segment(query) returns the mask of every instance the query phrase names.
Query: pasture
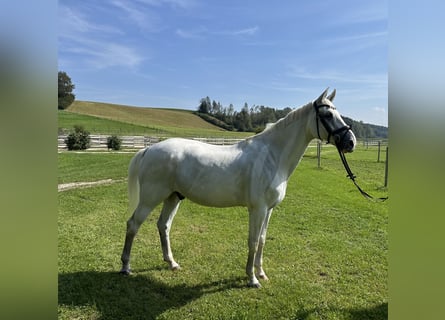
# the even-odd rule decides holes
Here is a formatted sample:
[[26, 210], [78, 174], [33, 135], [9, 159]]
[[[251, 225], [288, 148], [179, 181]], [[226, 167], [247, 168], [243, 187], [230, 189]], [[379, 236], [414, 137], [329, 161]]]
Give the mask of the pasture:
[[[187, 200], [183, 201], [171, 230], [172, 250], [182, 269], [173, 273], [163, 261], [156, 224], [160, 208], [159, 206], [142, 226], [135, 240], [132, 253], [132, 275], [126, 277], [118, 274], [127, 220], [127, 193], [125, 180], [129, 161], [134, 154], [106, 152], [92, 154], [87, 152], [75, 153], [65, 152], [59, 154], [59, 183], [111, 179], [119, 181], [112, 184], [59, 192], [58, 240], [58, 266], [59, 270], [58, 311], [59, 319], [337, 319], [386, 319], [388, 314], [387, 260], [388, 248], [387, 226], [388, 222], [388, 204], [371, 202], [363, 198], [346, 175], [335, 147], [323, 146], [321, 168], [317, 168], [316, 149], [311, 145], [289, 181], [286, 198], [274, 211], [270, 223], [264, 255], [264, 268], [270, 279], [261, 289], [247, 288], [245, 269], [247, 246], [248, 214], [245, 208], [218, 209], [199, 206]], [[347, 158], [360, 186], [366, 191], [378, 197], [387, 195], [383, 187], [385, 163], [377, 161], [377, 147], [365, 148], [358, 144], [357, 150]]]
[[74, 125], [81, 125], [91, 133], [99, 134], [134, 135], [145, 135], [167, 137], [177, 136], [184, 137], [211, 137], [244, 138], [253, 134], [250, 133], [226, 131], [205, 121], [189, 110], [171, 109], [144, 108], [104, 103], [81, 101], [75, 101], [70, 107], [65, 110], [58, 110], [58, 123], [59, 131], [67, 131], [72, 129]]

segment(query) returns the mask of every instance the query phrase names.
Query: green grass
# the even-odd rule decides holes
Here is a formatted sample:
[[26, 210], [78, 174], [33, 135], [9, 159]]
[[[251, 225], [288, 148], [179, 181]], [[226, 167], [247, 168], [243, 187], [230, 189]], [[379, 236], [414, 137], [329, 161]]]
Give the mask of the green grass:
[[146, 135], [168, 137], [176, 136], [187, 137], [211, 137], [244, 138], [253, 134], [228, 131], [224, 130], [205, 121], [189, 110], [146, 108], [94, 102], [82, 101], [75, 101], [70, 107], [65, 110], [58, 110], [58, 122], [59, 132], [64, 131], [71, 130], [74, 125], [82, 125], [84, 128], [92, 133], [100, 134], [135, 135]]
[[[199, 206], [184, 200], [174, 221], [171, 233], [172, 247], [176, 259], [183, 268], [177, 272], [171, 272], [163, 261], [156, 226], [159, 206], [142, 226], [135, 240], [132, 253], [132, 276], [125, 277], [118, 274], [125, 231], [125, 223], [129, 216], [127, 212], [126, 182], [121, 182], [106, 186], [72, 190], [59, 193], [59, 259], [59, 276], [58, 311], [60, 319], [351, 319], [386, 319], [388, 313], [387, 262], [388, 242], [387, 238], [388, 204], [371, 202], [363, 198], [346, 175], [334, 148], [323, 147], [322, 168], [317, 168], [316, 149], [310, 148], [289, 181], [286, 199], [273, 211], [264, 256], [264, 267], [270, 279], [260, 290], [246, 288], [247, 278], [244, 271], [247, 254], [247, 213], [245, 208], [218, 209]], [[82, 154], [60, 153], [59, 158], [59, 182], [92, 181], [107, 178], [124, 179], [131, 154]], [[377, 163], [376, 149], [359, 149], [347, 157], [360, 185], [367, 191], [376, 196], [386, 195], [383, 185], [384, 163]]]
[[96, 181], [104, 179], [125, 179], [129, 161], [133, 157], [134, 153], [124, 154], [111, 152], [91, 153], [80, 152], [76, 153], [68, 152], [58, 153], [58, 183], [81, 182], [87, 182]]
[[58, 121], [59, 131], [69, 131], [76, 125], [81, 125], [91, 133], [96, 134], [101, 134], [136, 135], [167, 135], [169, 133], [159, 128], [148, 126], [137, 125], [114, 120], [104, 119], [99, 117], [75, 113], [63, 110], [58, 110]]

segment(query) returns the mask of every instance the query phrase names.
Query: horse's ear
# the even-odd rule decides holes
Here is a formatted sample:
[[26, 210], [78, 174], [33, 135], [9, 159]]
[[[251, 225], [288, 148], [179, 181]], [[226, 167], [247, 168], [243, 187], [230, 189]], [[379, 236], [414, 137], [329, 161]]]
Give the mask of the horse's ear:
[[334, 89], [332, 93], [328, 96], [327, 97], [328, 100], [332, 102], [333, 102], [334, 99], [336, 94], [336, 89]]
[[329, 87], [317, 98], [317, 101], [316, 99], [317, 104], [322, 104], [322, 102], [327, 96], [327, 94]]

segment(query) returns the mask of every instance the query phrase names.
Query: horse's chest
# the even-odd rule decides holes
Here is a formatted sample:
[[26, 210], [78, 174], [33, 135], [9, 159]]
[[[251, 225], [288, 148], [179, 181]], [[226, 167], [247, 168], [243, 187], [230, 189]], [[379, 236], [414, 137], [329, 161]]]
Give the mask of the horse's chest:
[[275, 202], [273, 206], [275, 206], [282, 202], [285, 196], [286, 192], [287, 185], [287, 181], [284, 181], [279, 184], [279, 185], [275, 187], [275, 191], [274, 193], [276, 201]]
[[282, 202], [285, 196], [286, 192], [287, 185], [287, 181], [283, 181], [276, 183], [272, 183], [270, 187], [266, 189], [264, 194], [263, 195], [265, 201], [268, 207], [271, 208], [275, 207], [277, 205]]

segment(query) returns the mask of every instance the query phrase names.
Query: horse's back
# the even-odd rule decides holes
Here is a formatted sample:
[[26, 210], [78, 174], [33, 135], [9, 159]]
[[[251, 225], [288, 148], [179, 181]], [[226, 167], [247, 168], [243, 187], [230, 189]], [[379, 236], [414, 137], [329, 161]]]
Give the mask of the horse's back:
[[180, 138], [170, 138], [154, 145], [147, 150], [147, 157], [152, 161], [158, 161], [163, 160], [176, 163], [190, 161], [198, 161], [205, 165], [223, 164], [225, 162], [233, 162], [240, 152], [236, 146], [218, 146], [205, 143], [198, 141]]

